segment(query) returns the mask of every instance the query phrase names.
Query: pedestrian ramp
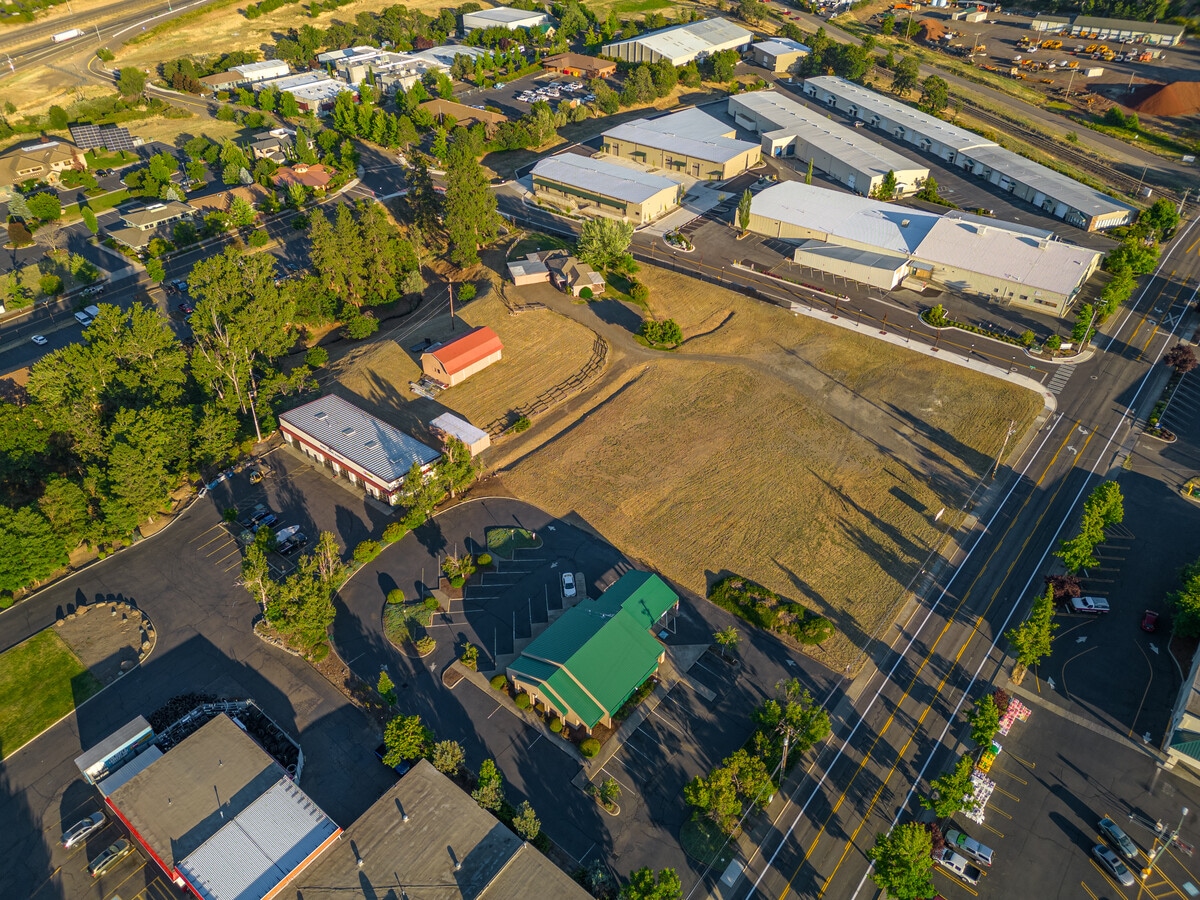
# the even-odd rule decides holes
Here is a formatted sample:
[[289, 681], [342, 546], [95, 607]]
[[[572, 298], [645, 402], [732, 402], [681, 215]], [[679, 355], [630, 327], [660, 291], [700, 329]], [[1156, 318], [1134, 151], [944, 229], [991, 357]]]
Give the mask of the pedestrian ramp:
[[1050, 392], [1054, 394], [1060, 394], [1063, 389], [1074, 373], [1075, 366], [1064, 365], [1059, 367], [1049, 381], [1047, 387]]

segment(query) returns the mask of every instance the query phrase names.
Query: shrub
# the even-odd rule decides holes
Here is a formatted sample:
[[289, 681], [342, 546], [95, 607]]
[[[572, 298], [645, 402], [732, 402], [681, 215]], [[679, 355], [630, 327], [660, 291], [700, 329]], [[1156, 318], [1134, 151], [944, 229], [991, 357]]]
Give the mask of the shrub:
[[600, 742], [594, 738], [586, 738], [580, 745], [580, 751], [584, 757], [590, 759], [595, 757], [599, 752], [601, 748]]
[[63, 289], [63, 283], [62, 278], [57, 275], [52, 274], [42, 275], [39, 281], [39, 288], [42, 294], [46, 296], [56, 296], [62, 293]]
[[408, 618], [403, 607], [396, 605], [390, 605], [385, 608], [384, 617], [384, 625], [385, 633], [389, 640], [396, 644], [405, 644], [412, 638]]
[[820, 644], [832, 637], [836, 632], [836, 628], [830, 620], [818, 615], [814, 615], [806, 618], [796, 629], [796, 639], [804, 644], [813, 645]]
[[416, 641], [416, 649], [421, 656], [427, 655], [435, 649], [436, 645], [435, 639], [429, 636], [425, 636]]
[[345, 333], [348, 338], [355, 340], [362, 340], [372, 335], [378, 330], [379, 324], [375, 318], [356, 312], [345, 320]]
[[494, 690], [500, 691], [505, 689], [507, 685], [507, 676], [503, 674], [500, 674], [493, 676], [489, 683]]
[[458, 293], [458, 299], [464, 303], [469, 301], [475, 298], [477, 291], [475, 284], [471, 283], [465, 283], [460, 286]]
[[325, 348], [318, 346], [314, 346], [307, 351], [305, 355], [305, 363], [313, 368], [317, 368], [325, 365], [328, 360], [328, 352]]
[[635, 282], [630, 286], [629, 293], [632, 300], [638, 303], [643, 303], [647, 301], [649, 297], [649, 287], [640, 282]]
[[455, 575], [449, 579], [449, 583], [452, 588], [458, 589], [464, 587], [466, 579], [461, 575]]
[[384, 541], [388, 543], [393, 543], [403, 538], [409, 531], [402, 522], [392, 522], [385, 528], [382, 536]]
[[943, 327], [948, 324], [945, 308], [942, 304], [938, 304], [926, 312], [925, 317], [927, 322], [934, 327]]
[[256, 229], [250, 236], [248, 242], [249, 246], [253, 248], [258, 248], [266, 246], [269, 242], [270, 238], [266, 231], [262, 229]]
[[1051, 351], [1057, 351], [1061, 346], [1062, 340], [1059, 335], [1051, 335], [1045, 342], [1044, 347]]
[[430, 596], [425, 598], [422, 605], [425, 611], [432, 613], [437, 612], [440, 608], [438, 600], [434, 597]]
[[379, 554], [381, 547], [377, 541], [371, 540], [365, 540], [358, 545], [355, 549], [353, 555], [354, 562], [359, 565], [365, 564], [373, 559]]
[[331, 648], [329, 642], [322, 642], [312, 649], [309, 657], [312, 662], [318, 663], [324, 660], [329, 654]]
[[236, 522], [238, 515], [238, 510], [234, 507], [228, 507], [223, 512], [223, 520], [230, 523]]
[[531, 701], [527, 692], [522, 691], [516, 696], [515, 700], [516, 706], [520, 709], [529, 709], [531, 705]]
[[464, 649], [460, 659], [463, 664], [472, 670], [477, 670], [478, 652], [478, 648], [472, 644], [468, 644]]
[[521, 415], [516, 420], [509, 429], [513, 433], [521, 433], [526, 430], [531, 426], [531, 421], [528, 416]]
[[589, 301], [593, 299], [594, 295], [592, 289], [588, 287], [583, 287], [579, 294], [580, 298]]
[[483, 567], [490, 566], [493, 561], [491, 555], [487, 553], [483, 553], [476, 558], [476, 562], [479, 567]]
[[555, 716], [550, 719], [549, 727], [552, 733], [558, 734], [562, 732], [563, 728], [562, 720], [559, 717]]
[[402, 604], [405, 600], [404, 592], [399, 588], [395, 588], [388, 592], [386, 597], [387, 603], [393, 605]]
[[1018, 340], [1021, 346], [1030, 347], [1035, 343], [1036, 338], [1034, 333], [1032, 330], [1026, 329], [1020, 336]]

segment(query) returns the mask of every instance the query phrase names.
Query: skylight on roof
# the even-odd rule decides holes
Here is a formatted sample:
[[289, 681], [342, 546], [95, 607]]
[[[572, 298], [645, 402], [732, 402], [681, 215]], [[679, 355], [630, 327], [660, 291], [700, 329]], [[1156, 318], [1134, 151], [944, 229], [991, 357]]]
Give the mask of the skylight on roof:
[[353, 426], [348, 426], [342, 429], [342, 433], [346, 436], [351, 436], [356, 432]]
[[379, 446], [379, 441], [372, 439], [365, 442], [364, 447], [366, 449], [373, 449]]
[[315, 412], [313, 417], [319, 420], [323, 420], [328, 417], [328, 413], [323, 410]]

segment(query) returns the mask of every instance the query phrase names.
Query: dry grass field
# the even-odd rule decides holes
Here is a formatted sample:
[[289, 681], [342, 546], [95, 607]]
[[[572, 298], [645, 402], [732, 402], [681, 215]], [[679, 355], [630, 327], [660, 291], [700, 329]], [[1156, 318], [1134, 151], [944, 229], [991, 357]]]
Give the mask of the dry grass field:
[[576, 514], [618, 546], [698, 594], [723, 572], [745, 575], [835, 621], [840, 634], [812, 653], [833, 668], [845, 667], [894, 610], [908, 580], [939, 541], [938, 509], [956, 510], [996, 456], [1011, 418], [1023, 429], [1043, 406], [1037, 394], [740, 297], [731, 292], [643, 266], [655, 314], [675, 317], [691, 338], [682, 349], [636, 366], [561, 432], [527, 436], [534, 448], [500, 472], [513, 493], [558, 515]]
[[399, 344], [395, 340], [379, 342], [343, 359], [337, 379], [342, 389], [401, 427], [420, 425], [447, 409], [482, 428], [535, 400], [541, 393], [570, 378], [590, 360], [597, 336], [587, 328], [548, 310], [533, 310], [512, 316], [495, 293], [464, 306], [456, 331], [462, 335], [466, 326], [489, 325], [504, 344], [503, 359], [462, 383], [439, 394], [436, 402], [412, 395], [408, 382], [420, 379], [419, 359], [406, 349], [427, 336], [438, 341], [451, 335], [449, 316], [442, 316]]

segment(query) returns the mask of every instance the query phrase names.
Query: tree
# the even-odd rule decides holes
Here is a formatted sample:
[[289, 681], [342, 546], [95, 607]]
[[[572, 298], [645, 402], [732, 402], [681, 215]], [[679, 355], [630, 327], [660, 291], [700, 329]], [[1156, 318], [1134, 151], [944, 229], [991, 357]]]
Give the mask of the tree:
[[808, 691], [802, 688], [798, 680], [794, 678], [779, 684], [780, 698], [767, 700], [751, 715], [758, 728], [756, 743], [761, 754], [771, 759], [778, 758], [783, 771], [787, 770], [787, 758], [791, 753], [799, 757], [828, 736], [831, 726], [828, 713], [816, 705]]
[[[1016, 657], [1019, 671], [1013, 674], [1022, 674], [1028, 667], [1036, 665], [1044, 658], [1050, 654], [1053, 636], [1059, 625], [1053, 621], [1054, 611], [1054, 586], [1048, 586], [1045, 592], [1035, 601], [1028, 618], [1020, 625], [1006, 632], [1005, 637], [1009, 642]], [[1014, 677], [1014, 681], [1019, 682], [1019, 678]]]
[[890, 832], [877, 835], [874, 845], [866, 852], [873, 865], [872, 880], [894, 900], [926, 900], [936, 895], [932, 879], [932, 844], [929, 830], [919, 823], [908, 823], [894, 827]]
[[481, 766], [477, 781], [477, 786], [472, 792], [472, 796], [482, 808], [495, 812], [501, 809], [504, 801], [503, 778], [493, 759], [485, 759]]
[[890, 200], [895, 197], [897, 190], [897, 180], [893, 170], [889, 170], [883, 177], [878, 185], [871, 192], [871, 196], [877, 199], [886, 200]]
[[1181, 571], [1181, 587], [1167, 596], [1174, 612], [1173, 628], [1176, 634], [1185, 638], [1194, 638], [1200, 635], [1200, 560], [1187, 566]]
[[381, 670], [379, 676], [377, 683], [377, 691], [384, 700], [389, 704], [394, 704], [396, 701], [395, 686], [385, 669]]
[[615, 806], [619, 800], [622, 790], [619, 782], [614, 777], [607, 777], [600, 785], [597, 791], [597, 795], [604, 806], [609, 807]]
[[42, 222], [48, 222], [56, 220], [61, 216], [61, 201], [56, 193], [48, 192], [41, 192], [27, 198], [27, 207], [31, 215]]
[[152, 257], [146, 261], [146, 268], [147, 276], [155, 283], [160, 283], [165, 279], [166, 273], [164, 265], [161, 260], [155, 257]]
[[891, 91], [899, 96], [906, 96], [911, 90], [917, 86], [919, 77], [919, 62], [914, 56], [904, 56], [897, 64], [893, 72]]
[[737, 629], [731, 625], [714, 633], [714, 641], [721, 648], [722, 656], [727, 658], [730, 651], [735, 650], [740, 642], [740, 636]]
[[141, 94], [145, 90], [146, 75], [143, 69], [135, 67], [123, 67], [120, 71], [117, 84], [118, 90], [122, 96], [129, 97]]
[[435, 768], [444, 774], [452, 776], [459, 771], [465, 759], [465, 752], [461, 744], [452, 740], [445, 740], [435, 743], [432, 752], [431, 761]]
[[712, 54], [709, 58], [710, 70], [714, 81], [721, 82], [727, 82], [733, 79], [736, 65], [739, 60], [739, 56], [737, 50], [725, 50]]
[[513, 828], [522, 839], [528, 842], [534, 841], [540, 833], [541, 824], [539, 819], [531, 805], [528, 801], [523, 801], [512, 820]]
[[242, 197], [236, 195], [231, 202], [229, 212], [229, 223], [235, 227], [246, 227], [254, 224], [256, 213], [252, 205]]
[[577, 251], [579, 259], [601, 270], [607, 270], [618, 266], [628, 254], [634, 230], [631, 222], [598, 217], [587, 220], [582, 226], [577, 243]]
[[0, 556], [0, 591], [11, 592], [47, 577], [67, 562], [67, 549], [51, 523], [40, 510], [27, 506], [15, 509], [0, 505], [0, 545], [6, 549]]
[[805, 179], [805, 185], [812, 185], [813, 175], [814, 161], [811, 157], [808, 161]]
[[81, 214], [86, 227], [94, 235], [98, 233], [99, 225], [94, 211], [89, 206], [83, 206], [81, 210]]
[[744, 192], [739, 201], [737, 212], [738, 224], [743, 234], [748, 233], [750, 224], [752, 203], [753, 197], [751, 191], [747, 188]]
[[628, 882], [620, 889], [619, 900], [682, 900], [683, 894], [681, 881], [675, 870], [671, 868], [662, 869], [657, 874], [647, 866], [631, 873]]
[[433, 734], [423, 723], [419, 714], [408, 716], [398, 716], [389, 721], [385, 727], [384, 740], [387, 750], [383, 761], [386, 766], [393, 767], [405, 760], [412, 761], [424, 757], [428, 752], [433, 741]]
[[1178, 227], [1180, 220], [1178, 209], [1173, 202], [1165, 198], [1159, 198], [1154, 204], [1139, 215], [1137, 222], [1138, 226], [1144, 226], [1153, 231], [1158, 241], [1165, 241], [1172, 237]]
[[450, 242], [450, 258], [453, 263], [464, 268], [478, 263], [478, 250], [495, 239], [499, 231], [500, 223], [496, 198], [489, 185], [487, 177], [475, 156], [468, 141], [456, 138], [449, 153], [444, 223]]
[[1196, 368], [1198, 361], [1190, 344], [1178, 343], [1164, 356], [1164, 362], [1175, 369], [1181, 375], [1186, 374]]
[[923, 807], [932, 811], [940, 818], [946, 818], [960, 811], [971, 808], [974, 796], [974, 785], [971, 778], [974, 767], [974, 759], [969, 755], [964, 754], [957, 762], [954, 768], [930, 782], [930, 793], [920, 797], [920, 802]]
[[751, 24], [756, 24], [762, 20], [768, 13], [768, 6], [761, 0], [740, 0], [737, 6], [736, 13], [739, 18]]
[[945, 79], [937, 75], [930, 75], [922, 83], [922, 91], [918, 106], [923, 111], [935, 115], [945, 109], [949, 102], [949, 86]]
[[972, 731], [972, 740], [980, 747], [988, 747], [999, 730], [1001, 714], [992, 696], [988, 695], [977, 700], [968, 716]]
[[649, 103], [656, 99], [657, 93], [654, 82], [653, 73], [649, 65], [644, 64], [637, 67], [627, 79], [621, 95], [621, 103], [626, 106]]
[[683, 794], [685, 801], [696, 810], [696, 814], [701, 815], [711, 820], [726, 834], [731, 834], [742, 813], [742, 805], [732, 772], [727, 768], [722, 766], [714, 769], [707, 778], [696, 776], [684, 787]]

